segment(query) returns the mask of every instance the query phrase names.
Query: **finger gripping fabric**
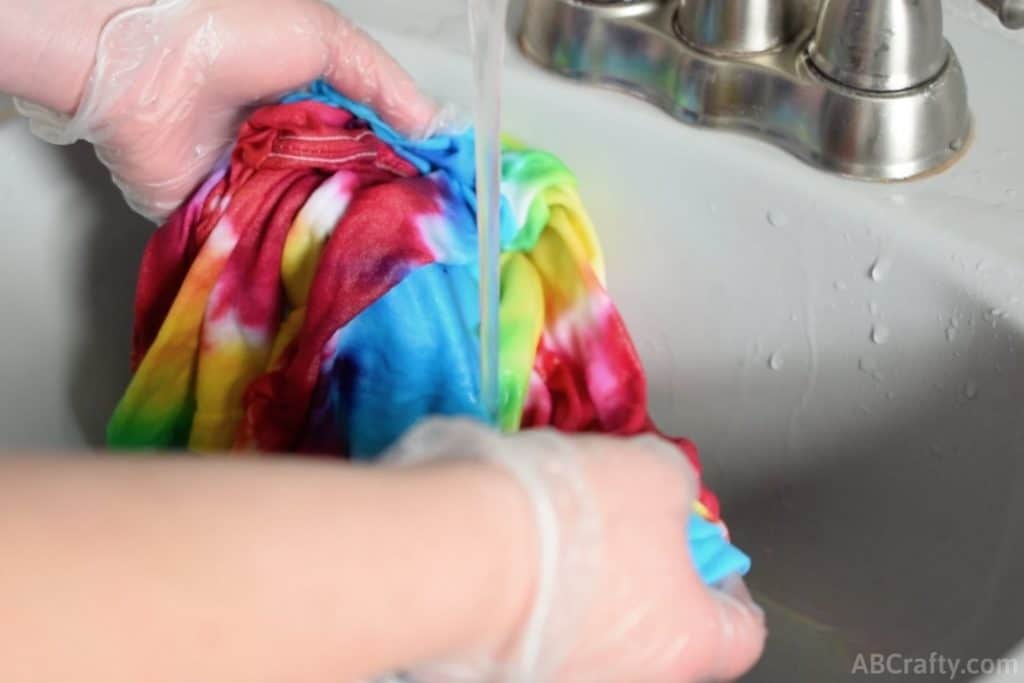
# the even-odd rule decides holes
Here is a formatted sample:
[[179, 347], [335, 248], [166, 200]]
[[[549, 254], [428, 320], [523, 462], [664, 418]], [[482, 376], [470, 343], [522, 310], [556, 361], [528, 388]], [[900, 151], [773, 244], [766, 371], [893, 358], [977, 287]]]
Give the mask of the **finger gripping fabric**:
[[[108, 443], [118, 449], [186, 448], [194, 451], [295, 452], [374, 460], [424, 417], [440, 415], [485, 418], [480, 400], [473, 133], [467, 132], [414, 141], [397, 134], [366, 107], [346, 99], [322, 82], [256, 113], [243, 125], [233, 152], [154, 235], [144, 254], [137, 292], [133, 341], [134, 378], [108, 426]], [[657, 432], [648, 414], [646, 377], [624, 324], [605, 290], [602, 252], [569, 170], [551, 154], [507, 143], [503, 155], [500, 427], [506, 432], [547, 426], [566, 432], [599, 432], [625, 436]], [[700, 573], [709, 584], [749, 569], [749, 559], [729, 544], [714, 495], [702, 486], [688, 535]], [[671, 440], [700, 474], [696, 448], [686, 439]]]

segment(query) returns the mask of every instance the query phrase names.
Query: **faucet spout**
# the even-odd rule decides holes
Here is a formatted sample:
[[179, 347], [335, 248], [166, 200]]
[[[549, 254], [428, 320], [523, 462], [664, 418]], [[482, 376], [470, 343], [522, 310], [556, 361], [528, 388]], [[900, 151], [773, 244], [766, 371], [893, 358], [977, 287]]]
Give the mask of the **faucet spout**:
[[712, 54], [729, 55], [762, 53], [776, 49], [796, 37], [803, 30], [805, 21], [809, 13], [808, 0], [732, 0], [725, 2], [718, 0], [681, 0], [677, 17], [677, 27], [681, 37], [696, 48]]
[[987, 6], [995, 12], [1005, 27], [1012, 29], [1020, 29], [1024, 28], [1024, 0], [980, 0]]

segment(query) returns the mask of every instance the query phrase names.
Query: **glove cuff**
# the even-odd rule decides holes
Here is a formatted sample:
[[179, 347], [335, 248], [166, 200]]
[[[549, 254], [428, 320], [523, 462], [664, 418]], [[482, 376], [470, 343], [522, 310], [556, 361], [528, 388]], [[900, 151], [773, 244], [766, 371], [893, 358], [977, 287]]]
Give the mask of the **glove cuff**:
[[415, 671], [417, 681], [469, 681], [492, 680], [504, 683], [543, 683], [553, 678], [573, 645], [590, 601], [601, 556], [602, 524], [584, 475], [581, 457], [569, 439], [552, 431], [540, 430], [504, 437], [470, 420], [430, 420], [410, 432], [386, 461], [401, 465], [456, 458], [480, 459], [500, 467], [514, 477], [531, 503], [538, 536], [539, 557], [536, 594], [522, 633], [510, 656], [502, 662], [480, 662], [471, 669], [441, 663]]

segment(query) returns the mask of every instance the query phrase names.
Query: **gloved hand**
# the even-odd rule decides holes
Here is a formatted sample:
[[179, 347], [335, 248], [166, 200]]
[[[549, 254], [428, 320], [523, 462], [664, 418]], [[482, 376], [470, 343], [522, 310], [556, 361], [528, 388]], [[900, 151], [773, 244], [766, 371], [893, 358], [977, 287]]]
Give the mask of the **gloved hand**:
[[504, 469], [516, 478], [530, 503], [537, 532], [537, 572], [530, 583], [534, 590], [517, 623], [506, 624], [500, 636], [452, 661], [421, 667], [410, 673], [417, 683], [481, 682], [520, 683], [597, 683], [680, 683], [734, 679], [748, 670], [760, 656], [765, 638], [764, 618], [739, 577], [731, 577], [722, 586], [710, 589], [701, 582], [690, 556], [685, 530], [696, 493], [695, 473], [674, 447], [652, 436], [626, 440], [593, 436], [572, 437], [542, 430], [504, 437], [466, 421], [434, 420], [414, 429], [389, 457], [392, 463], [411, 464], [454, 458], [480, 459]]
[[231, 144], [250, 106], [271, 101], [322, 76], [350, 98], [365, 102], [406, 135], [426, 135], [438, 111], [432, 101], [420, 93], [409, 76], [372, 39], [321, 0], [157, 0], [150, 5], [125, 10], [110, 20], [100, 36], [95, 64], [76, 114], [70, 118], [25, 102], [18, 103], [37, 135], [54, 144], [70, 144], [83, 138], [93, 144], [132, 207], [155, 222], [165, 218], [196, 188]]

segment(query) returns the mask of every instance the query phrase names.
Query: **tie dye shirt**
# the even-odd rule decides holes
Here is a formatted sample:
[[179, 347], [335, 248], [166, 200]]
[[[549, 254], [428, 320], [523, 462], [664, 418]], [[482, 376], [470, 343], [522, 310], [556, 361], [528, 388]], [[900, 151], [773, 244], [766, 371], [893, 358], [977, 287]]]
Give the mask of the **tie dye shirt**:
[[[486, 416], [479, 394], [479, 327], [473, 133], [410, 141], [400, 136], [370, 111], [318, 82], [310, 89], [255, 112], [244, 125], [233, 153], [153, 237], [144, 255], [137, 293], [133, 346], [134, 378], [108, 426], [109, 445], [118, 448], [328, 454], [359, 459], [375, 459], [420, 419], [433, 415]], [[624, 323], [606, 292], [602, 251], [569, 171], [555, 156], [508, 142], [503, 153], [500, 342], [500, 428], [507, 431], [551, 426], [563, 431], [632, 435], [657, 431], [648, 414], [646, 379]], [[702, 574], [709, 583], [749, 568], [749, 560], [727, 542], [715, 495], [702, 486], [688, 535]], [[697, 449], [686, 439], [672, 440], [699, 473]]]

